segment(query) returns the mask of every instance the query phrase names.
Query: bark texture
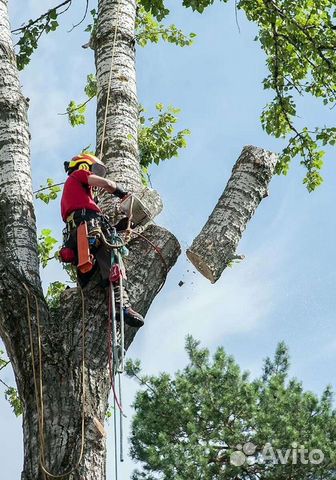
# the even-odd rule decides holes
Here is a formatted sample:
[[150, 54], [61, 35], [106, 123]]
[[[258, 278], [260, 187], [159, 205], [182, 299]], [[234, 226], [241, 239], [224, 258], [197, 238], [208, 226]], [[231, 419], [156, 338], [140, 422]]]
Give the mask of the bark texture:
[[97, 34], [95, 40], [95, 50], [97, 81], [97, 151], [100, 152], [103, 130], [107, 94], [109, 86], [109, 77], [116, 25], [117, 27], [117, 35], [113, 62], [112, 81], [110, 88], [110, 99], [107, 113], [106, 136], [103, 151], [103, 158], [108, 170], [108, 175], [121, 184], [127, 190], [139, 193], [142, 189], [137, 141], [138, 117], [138, 102], [136, 88], [135, 53], [135, 34], [136, 0], [99, 0], [98, 5], [99, 14], [97, 28]]
[[[143, 187], [141, 179], [139, 154], [138, 149], [138, 123], [139, 109], [136, 86], [135, 46], [135, 24], [137, 4], [136, 0], [99, 0], [98, 5], [99, 14], [98, 16], [97, 33], [92, 43], [95, 49], [95, 57], [97, 80], [97, 152], [101, 153], [101, 144], [103, 140], [103, 160], [107, 167], [107, 176], [122, 185], [125, 190], [135, 193], [143, 199], [153, 218], [160, 213], [163, 207], [159, 194], [154, 190]], [[102, 195], [102, 206], [104, 211], [109, 213], [113, 221], [117, 220], [115, 213], [115, 203], [109, 195]], [[111, 83], [109, 85], [111, 62], [113, 61]], [[104, 140], [103, 136], [106, 108], [107, 112]], [[108, 90], [110, 94], [109, 101], [107, 106], [107, 98]]]
[[[37, 320], [39, 316], [41, 327], [44, 418], [45, 466], [54, 474], [62, 474], [77, 463], [80, 451], [83, 400], [82, 395], [82, 319], [82, 301], [79, 289], [69, 289], [62, 295], [60, 308], [49, 311], [41, 290], [32, 189], [27, 114], [27, 103], [21, 92], [11, 37], [6, 0], [0, 0], [0, 281], [0, 332], [13, 367], [23, 408], [24, 465], [21, 480], [45, 480], [39, 464], [41, 452], [38, 423], [38, 415], [35, 397], [28, 320], [31, 319], [35, 357], [35, 369], [39, 383], [38, 338]], [[108, 116], [104, 153], [110, 176], [116, 179], [127, 189], [138, 193], [142, 191], [137, 148], [137, 131], [138, 125], [135, 74], [134, 28], [136, 9], [136, 0], [120, 0], [120, 19], [116, 61], [117, 71], [112, 88], [112, 100]], [[85, 304], [85, 381], [85, 400], [84, 404], [85, 430], [84, 455], [79, 467], [67, 478], [73, 480], [105, 480], [106, 448], [105, 442], [93, 422], [95, 416], [103, 424], [110, 390], [108, 370], [107, 325], [107, 292], [96, 284], [94, 279], [84, 290]], [[167, 272], [174, 264], [180, 252], [179, 244], [173, 235], [161, 227], [150, 225], [143, 234], [160, 249], [160, 256], [144, 239], [136, 238], [130, 243], [130, 254], [127, 261], [132, 300], [135, 307], [145, 314], [163, 282]], [[95, 41], [98, 85], [97, 136], [101, 138], [108, 73], [111, 57], [111, 45], [117, 5], [117, 1], [99, 0], [98, 33]], [[157, 195], [148, 196], [146, 207], [158, 212], [162, 206]], [[125, 332], [127, 348], [137, 332], [129, 327]]]
[[3, 257], [14, 266], [22, 271], [27, 278], [36, 285], [39, 283], [35, 220], [32, 198], [29, 137], [29, 132], [27, 118], [27, 102], [21, 92], [16, 63], [16, 59], [12, 43], [7, 8], [7, 0], [0, 0], [0, 7], [0, 244]]
[[233, 169], [232, 174], [223, 193], [208, 220], [200, 233], [194, 240], [191, 246], [187, 251], [188, 258], [200, 272], [213, 283], [219, 279], [224, 269], [234, 260], [242, 257], [236, 255], [236, 248], [248, 223], [262, 199], [268, 196], [268, 185], [273, 175], [277, 159], [275, 154], [254, 146], [245, 146]]

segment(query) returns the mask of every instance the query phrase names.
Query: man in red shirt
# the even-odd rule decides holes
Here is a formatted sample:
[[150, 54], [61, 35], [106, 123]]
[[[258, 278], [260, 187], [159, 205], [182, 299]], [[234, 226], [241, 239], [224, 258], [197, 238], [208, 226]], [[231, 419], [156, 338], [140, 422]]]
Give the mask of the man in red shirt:
[[[77, 251], [76, 232], [77, 227], [84, 221], [93, 221], [100, 225], [103, 231], [110, 228], [107, 218], [102, 214], [101, 210], [97, 204], [93, 194], [93, 187], [101, 188], [109, 193], [123, 199], [128, 193], [124, 191], [113, 181], [103, 178], [106, 173], [106, 167], [96, 156], [86, 153], [74, 157], [70, 162], [64, 162], [65, 169], [68, 174], [68, 178], [65, 183], [61, 201], [61, 213], [63, 221], [67, 223], [70, 234], [70, 242]], [[109, 277], [111, 265], [111, 253], [102, 245], [95, 251], [94, 255], [97, 261], [102, 279], [102, 285], [107, 286], [109, 283]], [[126, 289], [124, 287], [123, 294], [124, 317], [126, 323], [131, 326], [139, 328], [144, 324], [143, 317], [132, 309]], [[77, 272], [78, 281], [82, 288], [87, 284], [95, 270], [83, 275], [78, 269]], [[118, 287], [114, 287], [117, 307], [115, 311], [119, 312], [120, 296], [120, 292]], [[116, 227], [122, 223], [122, 220]]]

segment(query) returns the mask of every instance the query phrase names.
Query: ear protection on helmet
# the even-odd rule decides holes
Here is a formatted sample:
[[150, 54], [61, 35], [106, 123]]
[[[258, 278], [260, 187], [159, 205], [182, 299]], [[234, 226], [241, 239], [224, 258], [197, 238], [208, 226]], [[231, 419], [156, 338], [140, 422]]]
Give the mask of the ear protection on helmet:
[[98, 158], [91, 154], [87, 153], [83, 153], [76, 156], [72, 158], [71, 162], [64, 162], [64, 165], [67, 164], [67, 167], [65, 166], [66, 171], [78, 169], [81, 170], [90, 171], [94, 174], [101, 177], [105, 177], [106, 173], [106, 168], [104, 164]]
[[88, 171], [90, 170], [90, 166], [86, 163], [80, 163], [78, 167], [78, 170], [83, 170]]

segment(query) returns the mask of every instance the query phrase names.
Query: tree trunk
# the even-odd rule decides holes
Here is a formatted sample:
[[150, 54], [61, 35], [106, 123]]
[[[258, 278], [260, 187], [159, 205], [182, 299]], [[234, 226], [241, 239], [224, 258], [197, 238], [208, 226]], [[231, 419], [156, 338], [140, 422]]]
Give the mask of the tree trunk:
[[268, 196], [268, 186], [274, 172], [277, 159], [275, 154], [253, 146], [245, 146], [233, 169], [232, 174], [222, 195], [204, 227], [200, 233], [194, 240], [191, 246], [187, 251], [188, 258], [200, 272], [213, 283], [219, 279], [224, 269], [234, 260], [244, 258], [235, 253], [243, 232], [262, 199]]
[[[80, 464], [68, 478], [72, 480], [105, 480], [106, 443], [94, 423], [94, 417], [104, 424], [110, 386], [108, 370], [107, 325], [107, 291], [89, 284], [84, 291], [84, 317], [81, 293], [77, 288], [65, 291], [61, 299], [61, 307], [56, 311], [49, 311], [41, 290], [31, 178], [29, 147], [29, 132], [26, 113], [27, 103], [21, 92], [8, 19], [7, 0], [0, 0], [0, 244], [1, 249], [0, 268], [0, 332], [13, 367], [23, 408], [24, 465], [21, 480], [43, 480], [45, 476], [40, 466], [40, 457], [51, 474], [61, 475], [76, 466], [80, 456], [83, 406], [84, 404], [84, 450]], [[112, 86], [112, 101], [108, 115], [104, 153], [110, 176], [116, 179], [126, 188], [136, 192], [142, 191], [137, 146], [137, 132], [138, 124], [135, 76], [134, 28], [136, 9], [136, 0], [120, 0], [120, 32], [118, 38], [116, 61], [118, 73]], [[130, 244], [130, 254], [127, 260], [131, 299], [135, 307], [145, 314], [180, 252], [179, 244], [174, 236], [160, 226], [152, 225], [143, 233], [160, 251], [160, 256], [143, 238], [137, 238]], [[112, 52], [111, 45], [117, 5], [117, 1], [99, 0], [96, 54], [98, 86], [97, 135], [101, 139], [108, 74]], [[35, 377], [39, 390], [41, 378], [43, 382], [43, 440], [41, 436], [41, 405], [36, 400], [30, 341], [29, 324], [32, 329]], [[136, 329], [126, 328], [126, 348], [136, 335]], [[39, 370], [38, 345], [40, 339], [42, 350], [42, 376]], [[84, 358], [84, 400], [82, 394], [83, 354]], [[85, 334], [83, 351], [83, 320]], [[38, 322], [41, 327], [40, 338], [38, 334]]]

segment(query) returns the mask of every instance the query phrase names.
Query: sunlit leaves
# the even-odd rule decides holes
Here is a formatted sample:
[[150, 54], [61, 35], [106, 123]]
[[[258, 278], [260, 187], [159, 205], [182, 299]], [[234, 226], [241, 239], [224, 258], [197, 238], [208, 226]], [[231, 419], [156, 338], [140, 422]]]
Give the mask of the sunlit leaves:
[[9, 402], [16, 417], [20, 416], [23, 412], [22, 405], [21, 401], [18, 395], [17, 389], [13, 387], [10, 387], [6, 389], [5, 394], [5, 399]]
[[[0, 385], [4, 386], [5, 390], [4, 392], [5, 398], [10, 404], [12, 408], [15, 415], [19, 417], [22, 413], [22, 405], [19, 397], [16, 388], [12, 387], [7, 384], [0, 378]], [[0, 349], [0, 371], [6, 368], [11, 362], [4, 356], [4, 352]]]
[[42, 230], [38, 238], [38, 252], [40, 261], [43, 268], [47, 266], [49, 260], [53, 259], [52, 252], [55, 246], [58, 242], [52, 235], [52, 231], [49, 229], [42, 229]]
[[71, 100], [67, 108], [67, 113], [69, 121], [72, 127], [73, 127], [86, 124], [86, 119], [85, 115], [86, 111], [86, 103], [82, 103], [78, 105], [74, 100]]
[[87, 25], [85, 31], [91, 33], [91, 36], [94, 36], [96, 32], [97, 21], [98, 13], [96, 9], [92, 9], [90, 12], [90, 13], [92, 17], [92, 23]]
[[46, 300], [49, 307], [52, 310], [58, 309], [60, 306], [60, 299], [61, 295], [65, 289], [66, 288], [66, 284], [62, 282], [58, 281], [56, 281], [49, 284], [46, 296]]
[[184, 129], [175, 134], [175, 125], [177, 121], [177, 116], [180, 110], [169, 105], [166, 109], [163, 104], [157, 103], [156, 108], [158, 114], [157, 118], [153, 117], [145, 118], [143, 109], [140, 112], [139, 144], [140, 160], [144, 175], [148, 172], [148, 167], [152, 164], [158, 165], [161, 161], [177, 157], [180, 149], [187, 146], [186, 136], [190, 135], [190, 130]]
[[279, 137], [289, 137], [289, 141], [281, 156], [277, 171], [283, 173], [287, 173], [291, 160], [296, 156], [301, 157], [301, 163], [308, 169], [304, 182], [310, 192], [322, 183], [322, 178], [319, 172], [323, 164], [321, 147], [328, 144], [333, 145], [335, 135], [332, 129], [318, 126], [312, 129], [298, 127], [296, 119], [296, 100], [299, 95], [303, 96], [308, 94], [320, 100], [322, 104], [332, 107], [336, 104], [336, 42], [335, 5], [332, 0], [304, 0], [297, 2], [289, 0], [240, 0], [237, 6], [245, 11], [248, 19], [256, 23], [260, 29], [257, 38], [267, 56], [267, 63], [270, 73], [263, 81], [264, 87], [275, 91], [275, 98], [265, 109], [262, 115], [262, 124], [267, 133]]
[[73, 100], [71, 100], [67, 108], [66, 112], [70, 123], [72, 127], [86, 124], [86, 115], [87, 105], [97, 94], [97, 85], [96, 76], [93, 74], [88, 74], [86, 84], [84, 88], [84, 92], [88, 98], [86, 100], [78, 104]]
[[55, 184], [54, 180], [50, 178], [47, 179], [47, 184], [45, 185], [41, 185], [40, 188], [43, 191], [38, 191], [35, 196], [35, 198], [40, 200], [46, 204], [47, 204], [51, 201], [56, 199], [58, 195], [58, 194], [61, 190], [60, 186], [56, 185]]
[[52, 8], [35, 20], [30, 20], [22, 27], [15, 30], [13, 32], [22, 35], [17, 43], [19, 49], [17, 55], [17, 61], [18, 69], [21, 70], [30, 62], [31, 56], [38, 46], [38, 42], [43, 33], [48, 33], [56, 30], [59, 26], [58, 17], [61, 12], [57, 9], [67, 3], [71, 4], [71, 0], [58, 7]]
[[[215, 0], [183, 0], [183, 6], [192, 8], [192, 10], [202, 13], [207, 7], [215, 3]], [[228, 2], [228, 0], [218, 0], [224, 2]]]
[[193, 41], [196, 35], [193, 33], [186, 35], [174, 25], [167, 26], [162, 23], [158, 22], [152, 14], [152, 13], [146, 11], [144, 7], [140, 6], [137, 13], [136, 24], [136, 39], [138, 44], [143, 47], [147, 45], [148, 42], [157, 43], [161, 40], [174, 44], [181, 47], [192, 45]]
[[149, 12], [159, 21], [163, 20], [169, 13], [169, 9], [167, 8], [166, 8], [164, 0], [138, 0], [139, 5], [142, 5], [147, 12]]

